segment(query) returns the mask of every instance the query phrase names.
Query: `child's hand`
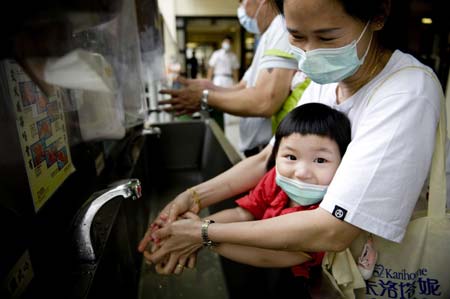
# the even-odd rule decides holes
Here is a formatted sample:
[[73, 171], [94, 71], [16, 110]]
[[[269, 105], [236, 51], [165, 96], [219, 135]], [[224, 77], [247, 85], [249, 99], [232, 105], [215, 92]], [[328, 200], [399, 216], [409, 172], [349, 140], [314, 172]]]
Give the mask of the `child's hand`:
[[[148, 228], [144, 236], [140, 242], [138, 246], [138, 251], [142, 253], [149, 250], [149, 246], [152, 253], [153, 252], [151, 248], [153, 248], [153, 243], [157, 243], [160, 241], [156, 238], [154, 238], [153, 234], [159, 229], [163, 227], [167, 222], [168, 218], [167, 214], [163, 213], [161, 213], [153, 222]], [[150, 262], [148, 259], [146, 261]]]
[[[178, 275], [182, 273], [185, 267], [191, 269], [195, 268], [197, 255], [197, 251], [192, 253], [188, 256], [180, 256], [175, 252], [170, 254], [163, 257], [162, 261], [155, 264], [155, 271], [160, 274], [165, 275], [176, 274]], [[157, 231], [167, 224], [165, 221], [161, 222], [162, 226], [156, 225], [151, 225], [152, 238], [151, 247], [149, 251], [144, 251], [144, 258], [146, 259], [146, 263], [150, 265], [152, 264], [151, 257], [154, 252], [158, 251], [168, 239], [160, 240], [152, 234]], [[191, 212], [187, 212], [176, 218], [178, 220], [187, 219], [200, 220], [200, 217], [196, 214]]]
[[201, 218], [196, 214], [192, 212], [188, 211], [189, 212], [186, 212], [180, 216], [180, 219], [187, 219], [200, 220]]

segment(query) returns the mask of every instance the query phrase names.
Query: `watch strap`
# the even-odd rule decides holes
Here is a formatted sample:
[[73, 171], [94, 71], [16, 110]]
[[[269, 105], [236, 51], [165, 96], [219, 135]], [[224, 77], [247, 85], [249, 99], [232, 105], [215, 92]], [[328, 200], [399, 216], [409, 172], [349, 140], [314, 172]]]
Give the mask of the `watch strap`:
[[215, 243], [211, 240], [209, 239], [208, 232], [208, 228], [210, 224], [215, 223], [215, 221], [210, 219], [207, 219], [203, 221], [201, 228], [201, 232], [202, 242], [204, 247], [211, 247], [215, 246]]
[[202, 94], [200, 102], [200, 106], [201, 110], [210, 110], [210, 108], [208, 104], [209, 89], [204, 89], [202, 92]]

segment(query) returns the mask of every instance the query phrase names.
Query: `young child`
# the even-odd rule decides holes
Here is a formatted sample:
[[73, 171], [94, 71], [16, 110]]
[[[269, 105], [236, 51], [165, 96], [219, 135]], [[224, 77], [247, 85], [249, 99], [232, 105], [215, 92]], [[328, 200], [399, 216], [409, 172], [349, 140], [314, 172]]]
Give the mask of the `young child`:
[[[236, 200], [238, 207], [224, 210], [206, 217], [219, 223], [247, 221], [270, 218], [289, 213], [317, 209], [338, 167], [351, 139], [351, 127], [349, 119], [342, 113], [323, 104], [315, 103], [309, 103], [300, 106], [289, 112], [279, 125], [277, 129], [272, 153], [267, 165], [268, 172], [248, 195]], [[279, 268], [285, 268], [292, 267], [293, 277], [309, 278], [310, 268], [321, 264], [324, 253], [320, 252], [291, 252], [250, 247], [234, 244], [220, 243], [213, 247], [214, 251], [223, 256], [234, 261], [258, 267]]]
[[[293, 109], [282, 121], [277, 129], [275, 136], [275, 142], [272, 153], [267, 165], [268, 171], [254, 189], [247, 195], [237, 200], [238, 207], [221, 211], [205, 218], [220, 222], [235, 222], [256, 220], [270, 218], [289, 213], [317, 209], [337, 169], [351, 139], [351, 127], [350, 122], [344, 114], [325, 105], [317, 103], [308, 103]], [[320, 265], [324, 254], [320, 252], [291, 252], [261, 249], [232, 244], [219, 244], [212, 249], [224, 257], [238, 262], [260, 267], [292, 267], [293, 275], [308, 278], [311, 266]]]

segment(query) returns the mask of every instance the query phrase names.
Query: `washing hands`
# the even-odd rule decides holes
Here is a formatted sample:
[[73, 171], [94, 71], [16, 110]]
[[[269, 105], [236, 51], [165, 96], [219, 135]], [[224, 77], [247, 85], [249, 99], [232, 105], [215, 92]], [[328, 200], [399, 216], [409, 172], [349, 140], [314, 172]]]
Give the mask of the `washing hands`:
[[[195, 267], [196, 261], [196, 257], [198, 248], [197, 247], [193, 253], [183, 254], [183, 252], [172, 251], [162, 257], [159, 257], [157, 262], [153, 262], [154, 258], [153, 254], [157, 253], [157, 251], [161, 249], [164, 244], [169, 241], [170, 236], [161, 240], [158, 236], [158, 232], [163, 228], [167, 228], [172, 223], [168, 221], [168, 215], [164, 213], [161, 213], [150, 226], [147, 235], [148, 242], [143, 249], [140, 243], [139, 251], [143, 252], [144, 258], [147, 265], [154, 265], [156, 273], [164, 275], [176, 274], [178, 275], [182, 273], [185, 267], [191, 269]], [[187, 212], [177, 217], [175, 222], [184, 221], [188, 219], [200, 221], [200, 217], [192, 212]]]

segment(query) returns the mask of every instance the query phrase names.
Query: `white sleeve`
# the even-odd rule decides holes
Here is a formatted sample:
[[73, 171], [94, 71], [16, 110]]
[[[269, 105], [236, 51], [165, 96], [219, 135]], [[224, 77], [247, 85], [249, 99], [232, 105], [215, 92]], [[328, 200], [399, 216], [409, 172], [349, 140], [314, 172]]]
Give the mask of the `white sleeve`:
[[360, 228], [392, 241], [401, 242], [420, 193], [429, 172], [434, 146], [437, 124], [439, 117], [441, 92], [435, 81], [422, 71], [408, 70], [406, 74], [399, 74], [384, 83], [367, 105], [362, 115], [357, 128], [353, 133], [353, 138], [320, 206], [339, 218]]
[[232, 60], [232, 68], [233, 70], [238, 69], [239, 69], [240, 65], [239, 61], [238, 60], [236, 55], [231, 56], [233, 57]]
[[250, 68], [246, 70], [248, 71], [246, 71], [241, 79], [241, 81], [244, 81], [245, 82], [247, 87], [249, 86], [250, 75], [251, 71], [250, 69]]
[[267, 36], [265, 40], [264, 51], [259, 65], [259, 69], [276, 68], [280, 68], [298, 70], [298, 62], [292, 57], [290, 58], [273, 55], [266, 55], [267, 51], [274, 51], [282, 53], [289, 55], [291, 47], [290, 46], [288, 37], [289, 35], [286, 29], [285, 24], [284, 17], [278, 16], [273, 22], [275, 23], [270, 27], [267, 33]]
[[217, 51], [216, 51], [211, 55], [211, 59], [210, 57], [208, 64], [210, 67], [215, 67], [217, 60]]

